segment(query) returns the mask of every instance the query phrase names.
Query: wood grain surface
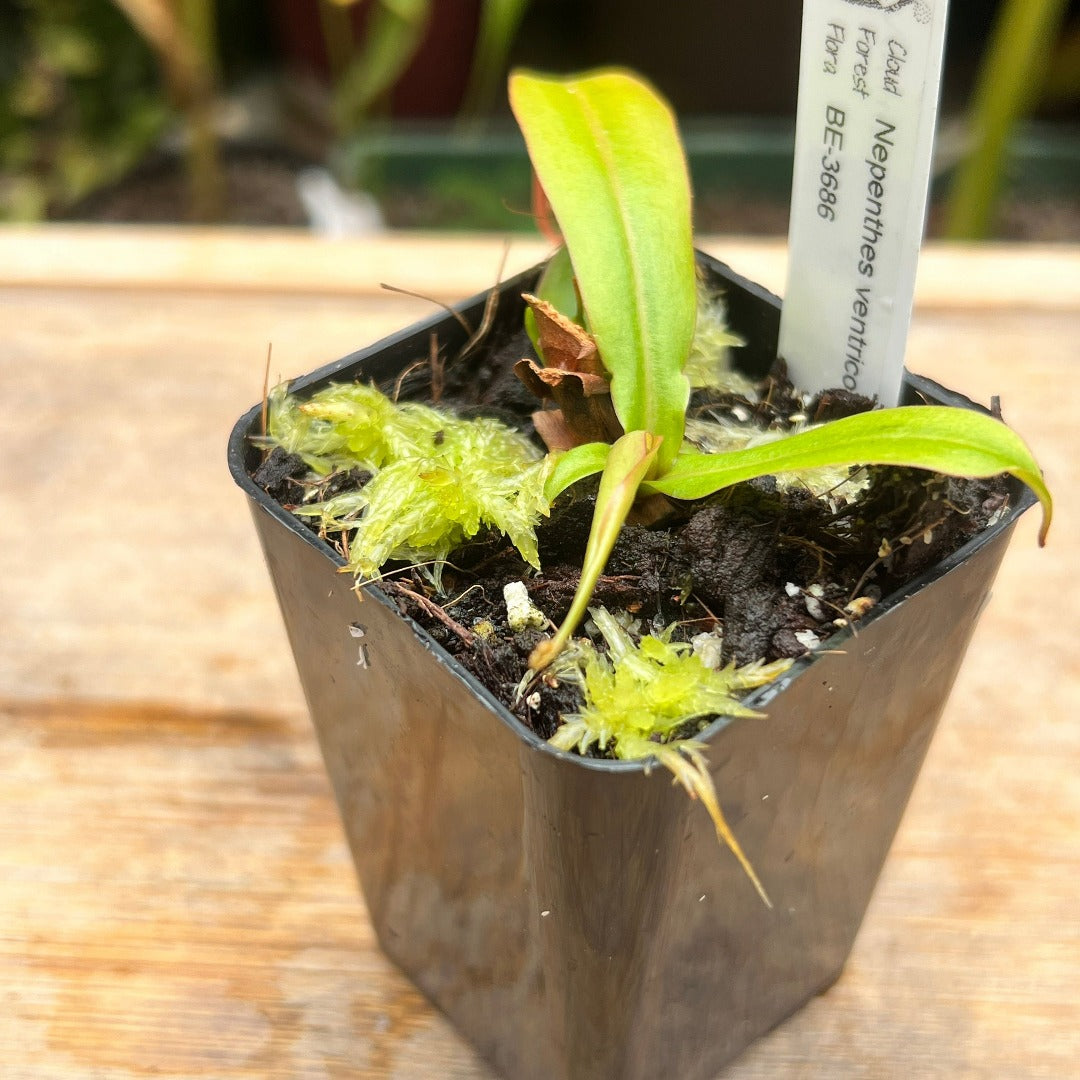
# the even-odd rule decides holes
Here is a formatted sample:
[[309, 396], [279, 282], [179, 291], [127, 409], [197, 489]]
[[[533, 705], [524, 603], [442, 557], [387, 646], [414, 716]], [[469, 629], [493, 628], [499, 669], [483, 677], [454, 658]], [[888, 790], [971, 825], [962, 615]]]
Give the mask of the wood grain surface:
[[[47, 228], [0, 232], [0, 1077], [21, 1080], [172, 1078], [483, 1078], [487, 1067], [376, 949], [246, 510], [224, 467], [224, 442], [234, 419], [259, 396], [267, 341], [274, 342], [274, 373], [295, 375], [368, 342], [428, 311], [425, 302], [378, 291], [379, 280], [458, 299], [492, 281], [503, 249], [499, 238], [392, 237], [340, 245], [282, 233]], [[1075, 1075], [1080, 1053], [1080, 690], [1078, 565], [1080, 248], [931, 249], [924, 261], [908, 365], [982, 401], [1000, 393], [1006, 417], [1030, 439], [1058, 501], [1049, 548], [1038, 550], [1033, 516], [1020, 526], [842, 980], [727, 1069], [724, 1078], [1055, 1078]], [[714, 239], [706, 247], [739, 270], [781, 289], [785, 254], [778, 243]], [[525, 265], [540, 249], [515, 242], [509, 264]]]

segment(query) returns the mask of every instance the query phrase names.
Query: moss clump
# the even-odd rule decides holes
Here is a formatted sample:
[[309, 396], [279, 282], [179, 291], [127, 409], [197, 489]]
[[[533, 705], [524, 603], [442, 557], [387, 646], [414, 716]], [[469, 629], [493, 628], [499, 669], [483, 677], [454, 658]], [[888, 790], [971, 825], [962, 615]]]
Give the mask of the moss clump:
[[673, 625], [660, 634], [643, 636], [636, 646], [626, 629], [604, 608], [592, 608], [590, 613], [608, 648], [605, 654], [584, 639], [578, 640], [555, 660], [550, 673], [580, 688], [584, 704], [578, 713], [563, 715], [563, 723], [549, 742], [557, 748], [586, 754], [594, 748], [623, 760], [657, 760], [670, 770], [691, 796], [700, 799], [709, 813], [721, 842], [729, 846], [767, 905], [768, 897], [723, 816], [699, 741], [678, 735], [691, 720], [714, 716], [760, 716], [740, 703], [735, 695], [771, 681], [790, 667], [790, 659], [767, 664], [760, 661], [738, 668], [711, 669], [692, 651], [692, 645], [671, 640]]
[[[364, 486], [321, 501], [312, 501], [294, 509], [297, 514], [318, 518], [325, 534], [353, 531], [347, 569], [360, 577], [374, 578], [388, 561], [420, 563], [438, 586], [443, 564], [456, 548], [488, 526], [506, 535], [529, 565], [539, 568], [535, 527], [550, 508], [542, 493], [547, 466], [531, 441], [497, 421], [488, 418], [462, 419], [417, 403], [395, 404], [374, 387], [357, 384], [331, 385], [305, 401], [289, 395], [281, 386], [270, 397], [269, 442], [301, 457], [319, 478], [358, 468], [372, 475]], [[318, 499], [318, 485], [312, 487], [313, 499]]]
[[722, 293], [710, 287], [699, 273], [697, 280], [697, 310], [695, 330], [683, 372], [693, 389], [710, 389], [715, 391], [748, 394], [753, 392], [753, 385], [750, 380], [735, 371], [732, 365], [730, 349], [745, 345], [745, 340], [728, 328], [726, 306]]

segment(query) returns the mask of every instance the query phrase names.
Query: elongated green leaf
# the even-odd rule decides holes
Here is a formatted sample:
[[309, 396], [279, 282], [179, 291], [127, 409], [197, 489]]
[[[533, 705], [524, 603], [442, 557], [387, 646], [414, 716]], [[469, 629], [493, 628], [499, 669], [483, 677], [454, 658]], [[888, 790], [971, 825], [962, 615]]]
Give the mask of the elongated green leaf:
[[549, 503], [553, 502], [559, 495], [575, 483], [604, 469], [611, 447], [608, 443], [589, 443], [574, 447], [558, 456], [554, 467], [545, 484], [544, 494]]
[[1052, 518], [1052, 500], [1035, 459], [1022, 439], [1003, 423], [972, 410], [935, 406], [914, 406], [863, 413], [757, 447], [716, 455], [682, 454], [663, 477], [644, 484], [642, 490], [687, 500], [701, 498], [733, 484], [760, 476], [818, 467], [869, 464], [909, 466], [956, 476], [987, 477], [1007, 472], [1031, 487], [1044, 507], [1040, 543], [1044, 542]]
[[533, 166], [553, 208], [569, 250], [589, 328], [597, 340], [601, 357], [612, 378], [611, 393], [616, 412], [626, 431], [648, 431], [663, 438], [655, 466], [661, 473], [674, 458], [680, 444], [690, 386], [682, 373], [694, 331], [696, 304], [689, 184], [685, 161], [672, 111], [651, 88], [625, 72], [610, 70], [563, 80], [518, 72], [510, 80], [510, 102], [525, 136]]
[[660, 446], [660, 438], [642, 430], [624, 434], [610, 447], [600, 484], [580, 579], [570, 610], [555, 636], [538, 644], [530, 656], [529, 665], [533, 671], [543, 670], [562, 651], [582, 618], [643, 480], [651, 468]]

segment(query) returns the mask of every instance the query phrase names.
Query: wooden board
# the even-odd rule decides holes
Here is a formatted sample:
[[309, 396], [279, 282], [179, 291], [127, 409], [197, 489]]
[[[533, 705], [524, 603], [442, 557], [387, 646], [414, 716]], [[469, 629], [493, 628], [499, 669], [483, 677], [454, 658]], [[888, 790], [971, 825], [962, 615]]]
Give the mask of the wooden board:
[[[224, 441], [233, 420], [259, 396], [267, 340], [274, 340], [274, 370], [293, 375], [368, 342], [428, 310], [420, 300], [368, 291], [313, 290], [305, 268], [348, 274], [352, 249], [289, 236], [284, 259], [272, 237], [250, 244], [251, 281], [267, 263], [281, 267], [270, 288], [228, 287], [210, 265], [225, 244], [239, 261], [245, 242], [235, 234], [80, 232], [80, 273], [51, 282], [42, 250], [71, 243], [68, 229], [0, 233], [4, 284], [0, 289], [0, 462], [0, 553], [0, 1075], [18, 1080], [128, 1080], [145, 1076], [231, 1078], [486, 1078], [486, 1068], [375, 947], [245, 508], [224, 467]], [[991, 255], [999, 298], [1013, 285], [1016, 302], [987, 305], [945, 288], [924, 298], [913, 329], [909, 365], [983, 401], [1000, 392], [1007, 417], [1032, 441], [1059, 501], [1049, 549], [1036, 549], [1034, 518], [1021, 523], [844, 977], [834, 988], [749, 1051], [724, 1078], [1066, 1077], [1080, 1055], [1080, 927], [1075, 896], [1080, 864], [1080, 729], [1073, 718], [1080, 685], [1077, 655], [1080, 447], [1076, 434], [1080, 249], [1051, 251], [1057, 300], [1035, 303], [1029, 292], [1033, 252], [1000, 250]], [[502, 250], [494, 238], [435, 242], [417, 237], [379, 241], [405, 287], [424, 286], [426, 270], [410, 276], [406, 256], [430, 250], [448, 274], [439, 291], [450, 298], [473, 291]], [[778, 287], [784, 277], [782, 248], [710, 242], [718, 256]], [[118, 244], [140, 250], [150, 268], [186, 263], [185, 275], [140, 283], [105, 270]], [[979, 254], [942, 248], [939, 258], [963, 281], [986, 276]]]
[[[0, 285], [122, 289], [131, 291], [182, 290], [328, 296], [354, 296], [378, 293], [384, 283], [410, 288], [426, 296], [456, 301], [492, 286], [504, 264], [505, 276], [534, 264], [550, 250], [540, 239], [518, 234], [499, 240], [477, 236], [390, 234], [318, 242], [300, 230], [187, 228], [170, 226], [107, 228], [83, 225], [55, 226], [45, 235], [31, 227], [0, 229]], [[928, 243], [920, 261], [915, 303], [924, 308], [1071, 310], [1080, 309], [1080, 282], [1069, 246], [989, 244], [975, 247]], [[700, 246], [775, 292], [783, 292], [786, 261], [783, 242], [770, 238], [705, 238]]]

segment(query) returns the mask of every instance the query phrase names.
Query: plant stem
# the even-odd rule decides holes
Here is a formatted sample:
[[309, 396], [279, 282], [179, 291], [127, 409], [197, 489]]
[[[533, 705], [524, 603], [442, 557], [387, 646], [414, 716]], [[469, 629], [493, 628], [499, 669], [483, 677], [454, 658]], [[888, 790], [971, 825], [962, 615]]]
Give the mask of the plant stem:
[[201, 222], [221, 221], [224, 211], [224, 180], [221, 168], [219, 146], [214, 121], [217, 74], [216, 51], [216, 20], [213, 0], [182, 0], [181, 16], [185, 32], [197, 61], [197, 67], [187, 107], [188, 137], [187, 156], [191, 217]]
[[344, 7], [332, 0], [317, 0], [320, 30], [333, 85], [337, 85], [344, 76], [353, 60], [356, 51], [351, 7]]
[[1066, 0], [1006, 0], [997, 20], [992, 39], [982, 64], [972, 103], [969, 128], [970, 150], [958, 169], [949, 195], [945, 233], [949, 239], [970, 240], [986, 238], [991, 228], [997, 199], [1001, 188], [1008, 143], [1018, 121], [1026, 113], [1039, 94], [1051, 49], [1066, 8]]

